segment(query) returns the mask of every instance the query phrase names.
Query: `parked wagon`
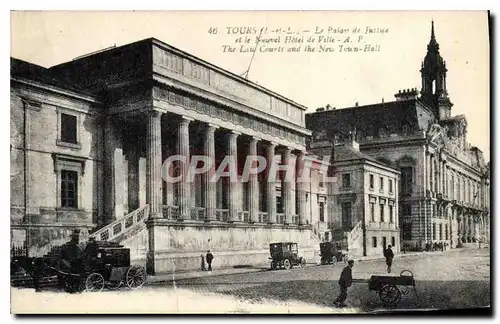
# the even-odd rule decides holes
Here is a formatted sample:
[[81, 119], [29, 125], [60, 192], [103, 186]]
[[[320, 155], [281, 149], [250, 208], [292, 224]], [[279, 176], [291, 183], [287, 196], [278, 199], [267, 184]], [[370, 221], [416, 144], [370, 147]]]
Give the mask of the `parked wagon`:
[[271, 269], [275, 270], [276, 269], [283, 268], [287, 270], [292, 268], [294, 266], [299, 266], [302, 268], [306, 266], [306, 260], [302, 257], [298, 255], [298, 247], [297, 243], [285, 242], [278, 243], [270, 243], [270, 251]]
[[403, 295], [407, 295], [409, 292], [409, 287], [413, 287], [416, 295], [415, 281], [412, 272], [408, 270], [403, 270], [400, 274], [400, 276], [371, 276], [369, 280], [369, 290], [373, 290], [377, 291], [380, 299], [384, 307], [392, 308], [396, 307], [400, 301]]
[[63, 260], [52, 257], [38, 258], [28, 258], [22, 262], [25, 266], [26, 270], [33, 279], [36, 288], [39, 282], [56, 281], [59, 286], [68, 292], [78, 292], [84, 290], [90, 292], [101, 292], [104, 288], [111, 289], [116, 289], [120, 287], [125, 286], [131, 289], [136, 289], [143, 286], [147, 277], [144, 267], [130, 264], [130, 250], [118, 244], [106, 242], [96, 242], [97, 248], [95, 257], [91, 259], [84, 258], [70, 266]]

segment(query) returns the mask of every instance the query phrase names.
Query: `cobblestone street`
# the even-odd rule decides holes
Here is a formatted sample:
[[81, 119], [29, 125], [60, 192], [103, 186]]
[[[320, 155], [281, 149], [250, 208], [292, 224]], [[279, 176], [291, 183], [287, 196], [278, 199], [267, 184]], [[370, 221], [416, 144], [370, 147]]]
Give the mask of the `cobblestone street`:
[[[411, 288], [407, 295], [403, 295], [398, 309], [437, 309], [483, 307], [490, 304], [490, 266], [489, 249], [461, 249], [416, 256], [397, 257], [393, 263], [392, 275], [399, 275], [402, 270], [409, 270], [413, 272], [416, 280], [416, 294]], [[180, 288], [202, 293], [215, 293], [232, 296], [251, 302], [275, 300], [279, 302], [298, 301], [325, 307], [333, 307], [333, 301], [339, 292], [337, 281], [344, 265], [311, 266], [301, 269], [270, 271], [222, 275], [218, 276], [215, 271], [212, 276], [202, 278], [179, 280], [172, 282], [153, 284], [156, 288], [165, 287], [169, 289]], [[382, 307], [376, 291], [369, 291], [366, 281], [372, 275], [387, 275], [384, 260], [370, 260], [356, 263], [353, 269], [353, 277], [361, 282], [354, 282], [348, 293], [347, 305], [362, 311], [373, 311]]]

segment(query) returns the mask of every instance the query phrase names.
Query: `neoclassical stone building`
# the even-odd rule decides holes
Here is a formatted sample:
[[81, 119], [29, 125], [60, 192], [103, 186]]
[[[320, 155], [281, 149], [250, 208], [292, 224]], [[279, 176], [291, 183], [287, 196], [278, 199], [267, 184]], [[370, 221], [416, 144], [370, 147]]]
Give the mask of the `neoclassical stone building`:
[[488, 241], [490, 236], [489, 188], [489, 172], [481, 150], [467, 142], [467, 121], [464, 115], [452, 116], [452, 104], [448, 96], [446, 85], [447, 66], [440, 54], [432, 23], [431, 38], [427, 48], [427, 53], [421, 67], [422, 87], [420, 93], [415, 89], [399, 91], [395, 96], [396, 101], [338, 109], [327, 107], [306, 115], [306, 126], [313, 131], [312, 147], [322, 142], [340, 140], [350, 132], [355, 131], [362, 152], [400, 171], [399, 200], [399, 222], [402, 229], [402, 240], [408, 249], [434, 242], [446, 242], [454, 248], [459, 242]]
[[[194, 155], [206, 155], [218, 166], [227, 154], [235, 158], [237, 177], [241, 179], [247, 155], [262, 156], [269, 162], [275, 155], [282, 156], [281, 163], [293, 164], [297, 170], [296, 176], [301, 173], [300, 161], [315, 160], [306, 153], [305, 140], [312, 133], [305, 128], [305, 107], [291, 100], [155, 39], [146, 40], [90, 54], [50, 68], [45, 68], [11, 58], [11, 230], [13, 245], [26, 244], [31, 254], [44, 254], [52, 246], [64, 242], [72, 228], [79, 227], [85, 236], [92, 235], [101, 240], [119, 241], [131, 248], [135, 260], [146, 264], [151, 274], [181, 268], [198, 268], [200, 252], [214, 249], [219, 266], [267, 262], [268, 244], [274, 241], [294, 241], [311, 258], [321, 235], [314, 229], [318, 221], [319, 195], [311, 195], [311, 183], [279, 181], [266, 181], [270, 169], [250, 177], [248, 182], [232, 181], [222, 178], [217, 182], [207, 181], [214, 171], [196, 175], [192, 183], [184, 181], [173, 183], [163, 181], [163, 163], [169, 156], [180, 155], [188, 160]], [[187, 164], [180, 163], [168, 171], [185, 177], [189, 172]], [[314, 168], [307, 168], [316, 184], [323, 165], [316, 160]]]
[[[348, 250], [349, 256], [353, 258], [364, 256], [383, 255], [383, 248], [391, 245], [395, 253], [400, 252], [400, 229], [398, 216], [399, 182], [400, 172], [371, 156], [361, 152], [354, 131], [347, 136], [334, 141], [332, 165], [336, 179], [336, 181], [328, 184], [329, 194], [328, 206], [330, 239], [336, 242], [341, 242]], [[332, 154], [332, 142], [327, 141], [316, 141], [310, 144], [310, 151], [320, 156], [327, 156]]]

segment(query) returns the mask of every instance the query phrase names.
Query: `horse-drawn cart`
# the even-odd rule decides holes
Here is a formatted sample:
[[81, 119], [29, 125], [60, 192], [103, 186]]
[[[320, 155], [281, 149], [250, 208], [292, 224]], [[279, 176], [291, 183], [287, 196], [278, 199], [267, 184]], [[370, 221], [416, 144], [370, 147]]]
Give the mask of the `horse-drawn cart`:
[[401, 299], [402, 295], [407, 295], [409, 292], [409, 287], [413, 287], [416, 295], [415, 284], [415, 280], [411, 271], [407, 270], [403, 270], [400, 274], [400, 276], [371, 276], [369, 280], [369, 290], [373, 290], [377, 291], [380, 299], [382, 303], [385, 307], [393, 308], [397, 306]]
[[97, 246], [96, 255], [91, 258], [85, 257], [69, 262], [60, 257], [58, 252], [54, 255], [38, 258], [18, 258], [18, 262], [28, 273], [32, 279], [34, 287], [39, 290], [40, 283], [49, 281], [57, 284], [67, 292], [78, 292], [84, 290], [90, 292], [101, 292], [104, 288], [111, 289], [116, 289], [122, 286], [126, 286], [131, 289], [142, 287], [146, 280], [146, 270], [141, 266], [130, 264], [130, 250], [116, 243], [102, 242], [96, 242]]

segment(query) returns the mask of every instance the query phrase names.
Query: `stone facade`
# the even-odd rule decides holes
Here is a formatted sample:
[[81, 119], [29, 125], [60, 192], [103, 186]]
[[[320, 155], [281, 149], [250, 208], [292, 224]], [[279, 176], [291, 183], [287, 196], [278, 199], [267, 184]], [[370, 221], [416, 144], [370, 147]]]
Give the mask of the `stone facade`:
[[422, 89], [419, 95], [416, 89], [401, 90], [395, 95], [396, 101], [338, 109], [321, 109], [317, 112], [306, 115], [306, 126], [314, 131], [311, 147], [325, 141], [340, 141], [351, 131], [355, 131], [361, 152], [400, 171], [401, 175], [399, 186], [399, 220], [402, 233], [403, 249], [424, 249], [426, 244], [445, 243], [454, 248], [461, 242], [489, 241], [489, 173], [481, 151], [467, 142], [467, 123], [464, 115], [452, 116], [451, 109], [453, 105], [449, 100], [446, 88], [446, 64], [439, 53], [439, 49], [432, 26], [431, 39], [421, 71], [422, 79]]
[[[338, 240], [347, 234], [349, 255], [353, 257], [359, 256], [382, 255], [384, 246], [392, 245], [395, 253], [400, 252], [400, 232], [398, 212], [398, 198], [399, 172], [368, 155], [359, 152], [359, 145], [352, 136], [341, 142], [334, 143], [333, 153], [334, 157], [332, 164], [335, 182], [328, 183], [332, 198], [328, 207], [329, 217], [328, 221], [332, 239]], [[310, 151], [322, 156], [330, 156], [332, 150], [330, 142], [316, 142], [311, 144]]]

